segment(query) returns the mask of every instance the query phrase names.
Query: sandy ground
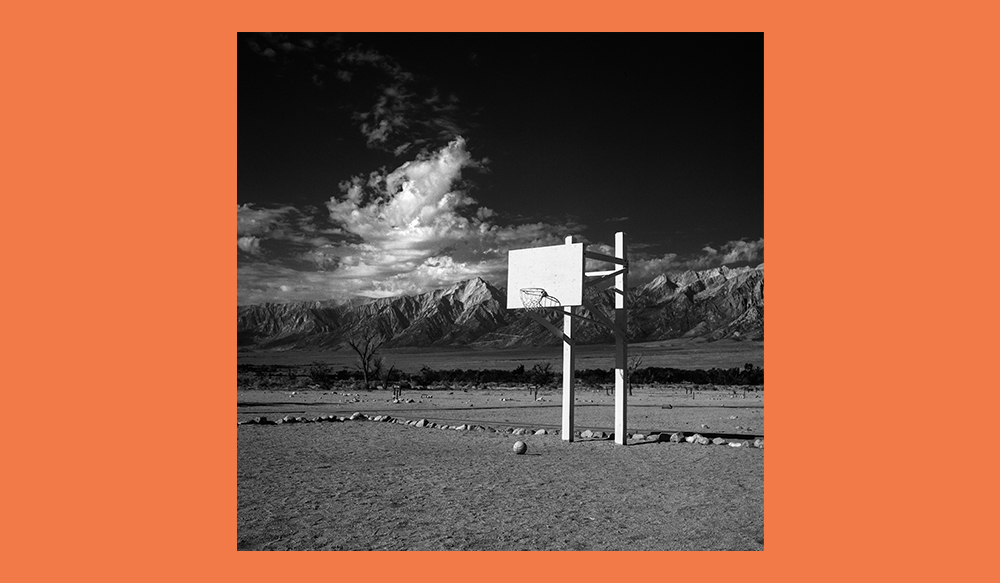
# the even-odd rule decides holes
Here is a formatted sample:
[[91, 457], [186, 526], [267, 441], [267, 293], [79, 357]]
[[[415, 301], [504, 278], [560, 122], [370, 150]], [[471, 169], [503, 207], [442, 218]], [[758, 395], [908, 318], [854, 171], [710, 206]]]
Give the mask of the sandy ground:
[[[421, 428], [398, 424], [355, 421], [268, 426], [242, 425], [237, 427], [237, 549], [246, 550], [763, 550], [763, 449], [654, 443], [623, 447], [608, 441], [565, 443], [556, 436], [514, 437], [506, 434]], [[515, 438], [528, 442], [528, 454], [517, 456], [510, 451]]]
[[[287, 415], [311, 417], [330, 414], [347, 416], [354, 412], [390, 415], [414, 420], [422, 418], [452, 424], [468, 423], [533, 428], [559, 428], [561, 424], [561, 389], [540, 392], [538, 402], [523, 387], [480, 391], [406, 391], [402, 397], [415, 403], [393, 404], [389, 391], [356, 392], [346, 391], [238, 391], [237, 420], [263, 416], [275, 420]], [[680, 387], [638, 387], [628, 402], [628, 428], [630, 432], [671, 432], [676, 431], [764, 436], [764, 392], [744, 394], [742, 387], [733, 387], [737, 393], [735, 398], [730, 390], [698, 391], [694, 399]], [[596, 429], [611, 431], [614, 426], [614, 399], [602, 391], [578, 390], [576, 394], [575, 425], [577, 430]]]
[[[237, 549], [414, 550], [763, 550], [763, 449], [648, 442], [624, 447], [609, 441], [564, 442], [558, 435], [519, 436], [481, 431], [456, 431], [368, 421], [237, 426]], [[238, 391], [237, 418], [336, 415], [349, 415], [355, 411], [454, 424], [470, 422], [492, 427], [558, 428], [562, 417], [558, 391], [543, 392], [538, 403], [522, 388], [487, 391], [404, 392], [415, 403], [391, 404], [388, 392], [305, 391], [301, 392]], [[704, 392], [692, 398], [680, 388], [637, 389], [629, 402], [629, 431], [677, 431], [763, 435], [763, 393], [735, 399], [726, 391]], [[577, 430], [613, 428], [613, 398], [601, 392], [577, 392]], [[513, 455], [512, 444], [521, 439], [529, 445], [528, 455]]]

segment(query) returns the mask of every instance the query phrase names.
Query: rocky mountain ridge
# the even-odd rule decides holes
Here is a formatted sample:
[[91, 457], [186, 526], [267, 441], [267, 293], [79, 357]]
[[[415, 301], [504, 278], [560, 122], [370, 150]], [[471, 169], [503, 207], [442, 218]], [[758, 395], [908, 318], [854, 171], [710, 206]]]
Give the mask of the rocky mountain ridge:
[[[238, 349], [243, 350], [279, 350], [345, 347], [348, 339], [375, 334], [386, 340], [384, 347], [453, 346], [508, 347], [556, 344], [559, 340], [521, 311], [507, 310], [505, 292], [478, 277], [444, 288], [418, 295], [341, 303], [332, 301], [237, 306]], [[648, 283], [630, 290], [629, 333], [635, 342], [685, 337], [689, 338], [763, 340], [763, 265], [755, 267], [732, 269], [725, 267], [660, 276]], [[612, 342], [613, 336], [601, 326], [584, 323], [575, 327], [574, 334], [581, 343]], [[587, 296], [598, 309], [611, 315], [612, 291], [588, 291]], [[561, 316], [554, 312], [547, 317], [555, 323]]]

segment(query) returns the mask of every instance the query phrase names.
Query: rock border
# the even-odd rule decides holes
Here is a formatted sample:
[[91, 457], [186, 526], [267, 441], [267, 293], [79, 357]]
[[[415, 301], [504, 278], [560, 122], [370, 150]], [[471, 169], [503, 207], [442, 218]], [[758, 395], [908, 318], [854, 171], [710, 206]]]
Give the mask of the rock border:
[[[451, 425], [433, 422], [425, 418], [415, 420], [395, 417], [388, 415], [370, 415], [359, 412], [355, 412], [348, 416], [324, 415], [313, 418], [287, 415], [277, 420], [270, 420], [265, 415], [239, 421], [236, 425], [274, 425], [304, 423], [363, 421], [394, 423], [422, 428], [462, 431], [477, 431], [517, 435], [560, 435], [561, 429], [533, 429], [525, 427], [499, 427], [471, 424]], [[702, 445], [727, 445], [734, 448], [746, 447], [764, 449], [764, 438], [737, 440], [730, 440], [720, 437], [711, 439], [698, 433], [688, 435], [683, 432], [668, 433], [653, 433], [648, 435], [640, 433], [630, 434], [628, 442], [632, 444], [661, 442], [682, 444], [687, 443]], [[598, 441], [614, 440], [614, 434], [598, 430], [574, 431], [574, 436], [585, 440]]]

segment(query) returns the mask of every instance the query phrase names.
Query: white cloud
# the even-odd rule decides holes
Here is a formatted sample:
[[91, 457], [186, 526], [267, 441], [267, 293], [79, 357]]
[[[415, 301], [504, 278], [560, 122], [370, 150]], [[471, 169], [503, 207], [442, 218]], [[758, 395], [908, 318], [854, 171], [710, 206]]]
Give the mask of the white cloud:
[[764, 246], [764, 240], [762, 238], [756, 241], [731, 241], [724, 245], [721, 250], [723, 254], [722, 260], [722, 264], [727, 264], [745, 261], [754, 261], [759, 258]]
[[744, 263], [753, 264], [762, 260], [764, 245], [764, 238], [754, 241], [736, 240], [725, 243], [717, 249], [710, 246], [703, 247], [701, 255], [682, 257], [675, 253], [669, 253], [659, 257], [635, 259], [630, 262], [630, 283], [637, 285], [644, 283], [664, 273], [674, 273], [692, 270], [703, 270], [738, 263]]
[[260, 238], [253, 236], [238, 237], [237, 243], [238, 249], [251, 254], [257, 254], [260, 252], [259, 239]]
[[365, 102], [357, 104], [353, 117], [366, 139], [368, 147], [385, 150], [399, 156], [415, 148], [425, 148], [442, 140], [450, 140], [463, 133], [463, 126], [458, 122], [459, 98], [453, 94], [443, 98], [436, 87], [428, 87], [425, 79], [419, 79], [412, 73], [403, 69], [393, 58], [368, 48], [356, 47], [339, 55], [337, 77], [344, 82], [353, 82], [356, 78], [355, 73], [365, 70], [374, 74], [375, 79]]
[[294, 207], [289, 206], [273, 209], [255, 209], [251, 203], [237, 206], [237, 236], [263, 236], [277, 229], [284, 224], [290, 214], [299, 213]]
[[495, 224], [496, 212], [479, 204], [462, 189], [462, 170], [479, 167], [480, 163], [472, 158], [463, 139], [459, 137], [435, 153], [418, 157], [390, 172], [385, 169], [341, 183], [341, 194], [327, 201], [328, 219], [337, 226], [320, 228], [307, 215], [290, 207], [279, 209], [256, 209], [247, 204], [238, 208], [238, 246], [258, 249], [261, 238], [294, 243], [297, 250], [291, 257], [280, 258], [277, 245], [268, 248], [268, 264], [259, 263], [238, 266], [238, 297], [241, 302], [308, 300], [361, 296], [375, 297], [419, 293], [477, 276], [503, 284], [508, 249], [560, 244], [566, 234], [582, 230], [581, 224], [537, 222], [505, 226]]

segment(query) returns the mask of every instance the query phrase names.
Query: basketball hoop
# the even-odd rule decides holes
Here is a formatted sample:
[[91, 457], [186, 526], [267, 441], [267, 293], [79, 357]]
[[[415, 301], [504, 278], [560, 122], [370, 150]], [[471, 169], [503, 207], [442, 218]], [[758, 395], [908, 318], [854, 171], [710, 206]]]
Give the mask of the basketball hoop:
[[520, 288], [520, 295], [524, 308], [532, 311], [539, 312], [545, 308], [551, 308], [560, 307], [561, 305], [558, 299], [550, 295], [542, 288]]
[[[526, 310], [523, 315], [551, 333], [562, 345], [563, 366], [562, 423], [562, 441], [574, 441], [574, 384], [577, 340], [574, 336], [575, 320], [589, 321], [605, 327], [613, 332], [615, 339], [615, 442], [624, 446], [628, 438], [627, 421], [628, 313], [628, 258], [624, 231], [615, 234], [614, 255], [588, 251], [584, 243], [574, 243], [572, 235], [565, 238], [565, 244], [508, 250], [506, 309], [511, 310]], [[612, 286], [614, 290], [614, 318], [606, 316], [584, 296], [587, 289], [602, 290]], [[587, 272], [587, 260], [613, 264], [613, 268]], [[592, 314], [588, 317], [575, 308], [582, 306]], [[557, 319], [562, 321], [562, 327], [558, 327]]]

